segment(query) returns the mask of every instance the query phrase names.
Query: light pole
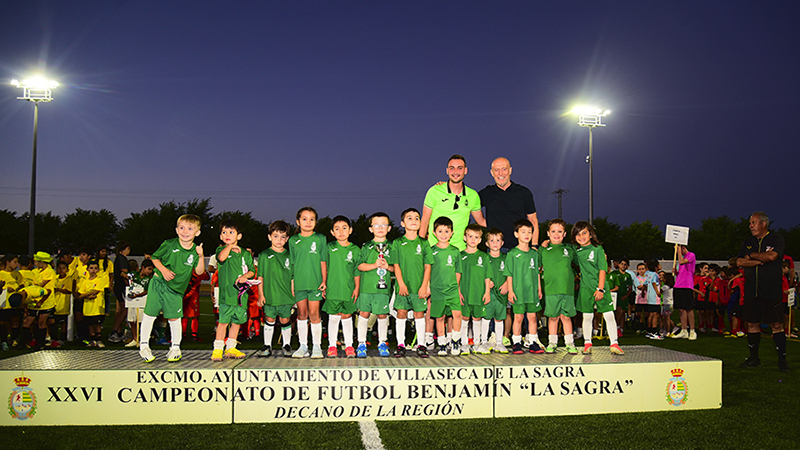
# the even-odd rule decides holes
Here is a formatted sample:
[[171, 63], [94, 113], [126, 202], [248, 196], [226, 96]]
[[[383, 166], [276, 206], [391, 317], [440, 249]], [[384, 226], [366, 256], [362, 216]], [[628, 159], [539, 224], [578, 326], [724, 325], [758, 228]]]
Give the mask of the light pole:
[[589, 130], [589, 153], [586, 160], [589, 165], [589, 223], [593, 224], [594, 209], [593, 206], [593, 147], [592, 134], [593, 128], [607, 126], [602, 123], [602, 118], [608, 115], [612, 111], [591, 107], [575, 107], [572, 112], [579, 115], [578, 125], [582, 127], [587, 127]]
[[20, 82], [16, 80], [11, 80], [11, 84], [19, 88], [23, 88], [23, 97], [16, 97], [18, 99], [30, 101], [34, 103], [34, 121], [33, 144], [32, 169], [30, 202], [29, 225], [28, 255], [33, 255], [35, 252], [34, 236], [35, 224], [36, 175], [37, 169], [37, 147], [38, 125], [38, 104], [41, 102], [48, 102], [52, 101], [52, 89], [55, 89], [59, 84], [53, 80], [48, 81], [43, 78], [35, 78]]

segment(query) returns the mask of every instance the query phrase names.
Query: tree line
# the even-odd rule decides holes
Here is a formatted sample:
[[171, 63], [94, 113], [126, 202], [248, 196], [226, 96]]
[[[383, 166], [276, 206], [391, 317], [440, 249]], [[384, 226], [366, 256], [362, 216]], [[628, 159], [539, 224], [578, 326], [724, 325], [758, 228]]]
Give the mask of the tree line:
[[[79, 209], [62, 217], [49, 212], [37, 214], [35, 219], [36, 235], [36, 249], [53, 253], [63, 249], [73, 252], [85, 247], [95, 250], [104, 245], [113, 250], [118, 240], [125, 240], [131, 244], [133, 254], [151, 254], [165, 239], [173, 238], [176, 219], [183, 214], [194, 214], [200, 217], [202, 222], [201, 234], [197, 241], [203, 242], [206, 254], [211, 254], [219, 243], [219, 222], [228, 219], [236, 220], [242, 228], [243, 238], [240, 245], [257, 253], [270, 245], [267, 236], [268, 224], [253, 218], [252, 212], [234, 211], [212, 212], [211, 198], [192, 200], [180, 203], [173, 201], [162, 203], [157, 207], [134, 213], [120, 221], [111, 211], [104, 209], [98, 211]], [[673, 246], [664, 242], [664, 230], [648, 220], [622, 226], [606, 217], [594, 219], [594, 225], [608, 255], [614, 258], [626, 256], [632, 259], [656, 258], [671, 259], [673, 255]], [[733, 219], [727, 216], [702, 219], [700, 227], [690, 231], [689, 247], [700, 259], [723, 260], [736, 255], [743, 240], [749, 235], [748, 217]], [[8, 210], [0, 210], [0, 253], [22, 254], [27, 252], [28, 214], [18, 214]], [[786, 254], [796, 257], [800, 254], [800, 223], [790, 228], [769, 227], [786, 238]], [[361, 245], [371, 239], [367, 214], [362, 214], [356, 218], [352, 218], [354, 231], [351, 237], [353, 243]], [[317, 230], [331, 240], [332, 217], [323, 217], [318, 220]], [[389, 238], [393, 240], [402, 234], [393, 222]], [[546, 239], [546, 220], [541, 225], [540, 240]], [[286, 218], [287, 223], [294, 226], [294, 218]]]

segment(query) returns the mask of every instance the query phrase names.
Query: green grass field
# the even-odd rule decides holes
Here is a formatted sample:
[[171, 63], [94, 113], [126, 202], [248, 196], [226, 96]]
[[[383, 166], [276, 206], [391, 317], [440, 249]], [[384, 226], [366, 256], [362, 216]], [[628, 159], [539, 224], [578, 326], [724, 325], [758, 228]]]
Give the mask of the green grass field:
[[[746, 339], [724, 338], [717, 334], [701, 334], [697, 341], [675, 340], [653, 341], [629, 332], [620, 340], [622, 345], [651, 345], [716, 358], [723, 361], [723, 408], [714, 410], [499, 419], [474, 419], [431, 421], [377, 422], [383, 446], [388, 449], [549, 449], [593, 448], [600, 449], [751, 449], [800, 449], [798, 426], [800, 402], [800, 341], [790, 340], [788, 344], [789, 362], [794, 371], [785, 375], [777, 370], [777, 357], [770, 337], [764, 336], [761, 346], [762, 368], [748, 370], [737, 367], [747, 354]], [[358, 423], [324, 423], [266, 424], [59, 427], [31, 426], [0, 427], [0, 442], [4, 448], [49, 449], [208, 448], [218, 444], [239, 448], [330, 449], [364, 448]], [[209, 302], [203, 299], [204, 308], [200, 330], [204, 342], [197, 343], [184, 340], [183, 349], [211, 349], [213, 322]], [[261, 341], [243, 341], [242, 348], [260, 348]], [[12, 357], [25, 351], [11, 351], [0, 353], [0, 358]], [[104, 337], [110, 329], [110, 322], [106, 320]], [[108, 348], [121, 348], [121, 344], [108, 344]]]

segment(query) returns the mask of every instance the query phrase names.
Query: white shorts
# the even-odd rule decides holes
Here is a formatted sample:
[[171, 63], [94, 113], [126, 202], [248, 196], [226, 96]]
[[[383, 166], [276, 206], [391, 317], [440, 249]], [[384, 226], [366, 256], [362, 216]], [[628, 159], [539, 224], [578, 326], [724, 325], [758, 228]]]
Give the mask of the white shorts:
[[143, 307], [128, 307], [127, 322], [136, 322], [141, 323], [143, 319], [144, 311]]

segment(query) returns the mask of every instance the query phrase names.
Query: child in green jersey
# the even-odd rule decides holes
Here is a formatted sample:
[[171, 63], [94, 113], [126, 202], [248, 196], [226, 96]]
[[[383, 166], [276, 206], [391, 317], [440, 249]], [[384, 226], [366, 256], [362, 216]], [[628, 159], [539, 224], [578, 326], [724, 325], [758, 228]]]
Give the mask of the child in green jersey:
[[289, 253], [285, 246], [287, 242], [290, 230], [289, 226], [286, 222], [279, 220], [271, 223], [268, 230], [268, 237], [271, 243], [271, 247], [261, 252], [258, 257], [257, 279], [261, 282], [258, 286], [259, 292], [258, 306], [263, 307], [265, 319], [263, 327], [263, 346], [257, 356], [266, 357], [272, 356], [272, 343], [276, 322], [276, 318], [280, 318], [282, 347], [284, 357], [290, 357], [292, 353], [290, 342], [291, 338], [291, 325], [290, 321], [295, 300], [292, 291], [293, 268], [291, 264]]
[[633, 281], [627, 270], [630, 264], [628, 258], [624, 257], [617, 260], [618, 270], [610, 272], [608, 277], [609, 281], [608, 286], [611, 290], [612, 294], [616, 293], [617, 299], [616, 304], [615, 317], [618, 327], [618, 337], [622, 336], [622, 326], [624, 322], [624, 314], [628, 311], [632, 292]]
[[548, 319], [549, 342], [545, 349], [545, 353], [554, 353], [557, 347], [558, 339], [558, 324], [560, 319], [563, 327], [566, 349], [569, 354], [578, 354], [577, 349], [574, 344], [573, 328], [571, 318], [575, 315], [574, 282], [574, 273], [572, 267], [575, 252], [571, 246], [564, 244], [563, 240], [566, 234], [564, 221], [560, 219], [554, 219], [549, 222], [548, 231], [549, 245], [541, 250], [540, 254], [543, 273], [544, 292], [546, 292], [544, 314]]
[[[449, 352], [453, 355], [461, 354], [460, 350], [461, 336], [461, 308], [463, 304], [460, 288], [461, 274], [462, 274], [460, 253], [458, 249], [449, 243], [453, 233], [453, 223], [451, 219], [443, 216], [436, 219], [434, 223], [434, 234], [438, 243], [432, 247], [433, 262], [431, 269], [431, 317], [435, 319], [439, 347], [438, 356], [446, 356]], [[452, 342], [448, 342], [445, 332], [445, 319], [448, 309], [452, 313], [453, 325]]]
[[602, 314], [607, 326], [611, 353], [620, 355], [624, 353], [618, 343], [618, 336], [613, 303], [610, 292], [606, 287], [606, 275], [608, 271], [608, 264], [604, 250], [600, 244], [594, 229], [590, 223], [585, 221], [579, 221], [572, 226], [571, 237], [572, 245], [575, 246], [575, 254], [581, 273], [580, 288], [577, 303], [577, 310], [583, 314], [584, 343], [583, 354], [590, 354], [592, 350], [592, 322], [595, 310]]
[[[296, 222], [300, 231], [289, 239], [289, 250], [294, 272], [293, 288], [297, 307], [297, 328], [300, 347], [291, 355], [296, 358], [301, 358], [305, 357], [320, 358], [324, 357], [321, 347], [322, 341], [322, 330], [320, 310], [320, 303], [325, 292], [327, 283], [327, 239], [321, 234], [314, 231], [317, 221], [317, 213], [313, 207], [302, 207], [297, 213]], [[309, 318], [312, 337], [313, 350], [309, 354], [308, 345]]]
[[[490, 303], [486, 305], [485, 312], [481, 327], [482, 341], [486, 342], [489, 350], [493, 350], [498, 353], [507, 354], [508, 350], [503, 343], [504, 332], [508, 301], [507, 297], [508, 291], [507, 277], [504, 273], [507, 254], [501, 251], [504, 243], [502, 231], [496, 228], [492, 228], [487, 232], [486, 243], [489, 253], [490, 276], [491, 280]], [[495, 342], [489, 342], [489, 331], [491, 320], [494, 320], [495, 332]]]
[[255, 276], [252, 254], [238, 245], [242, 235], [239, 224], [232, 220], [224, 220], [220, 225], [220, 239], [223, 244], [217, 248], [216, 255], [219, 284], [219, 321], [213, 346], [212, 361], [222, 361], [223, 357], [237, 359], [245, 358], [245, 354], [236, 348], [240, 326], [247, 321], [247, 309], [249, 285], [247, 281]]
[[[367, 356], [366, 342], [369, 313], [377, 314], [378, 330], [378, 348], [380, 356], [385, 357], [391, 356], [387, 342], [388, 334], [388, 315], [390, 311], [390, 303], [391, 281], [389, 272], [394, 272], [392, 253], [387, 236], [390, 229], [388, 214], [382, 212], [378, 212], [371, 215], [369, 219], [370, 225], [369, 229], [373, 234], [373, 239], [363, 245], [360, 255], [358, 268], [361, 273], [361, 281], [360, 290], [357, 302], [360, 318], [357, 325], [358, 333], [358, 340], [357, 357], [362, 358]], [[382, 247], [383, 251], [378, 250]]]
[[[478, 245], [481, 243], [483, 231], [480, 225], [474, 223], [467, 226], [464, 237], [466, 248], [461, 253], [462, 276], [461, 280], [462, 320], [461, 328], [466, 336], [471, 316], [472, 320], [475, 353], [487, 354], [491, 353], [487, 344], [487, 338], [483, 337], [482, 328], [482, 320], [485, 315], [485, 310], [491, 299], [490, 291], [491, 287], [489, 259], [486, 253], [478, 249]], [[468, 345], [461, 345], [461, 355], [469, 355], [471, 350]]]
[[140, 267], [138, 272], [129, 272], [129, 286], [126, 287], [126, 304], [128, 311], [127, 317], [132, 333], [133, 339], [124, 346], [129, 347], [137, 346], [140, 339], [139, 325], [142, 321], [143, 317], [143, 307], [146, 303], [146, 298], [148, 294], [148, 288], [153, 276], [155, 268], [153, 262], [149, 259], [145, 259]]
[[[538, 337], [538, 325], [537, 314], [541, 309], [542, 290], [540, 273], [541, 263], [539, 251], [531, 246], [534, 228], [531, 222], [526, 219], [519, 219], [514, 224], [514, 234], [518, 241], [518, 245], [509, 251], [506, 257], [504, 273], [507, 277], [508, 293], [508, 300], [512, 305], [514, 316], [512, 335], [513, 354], [523, 354], [526, 350], [535, 354], [544, 353]], [[522, 339], [522, 324], [527, 317], [528, 328], [524, 343]]]
[[356, 357], [356, 352], [353, 346], [353, 322], [352, 315], [357, 311], [356, 302], [359, 296], [360, 281], [361, 277], [358, 268], [361, 249], [349, 242], [349, 237], [353, 232], [351, 221], [347, 217], [340, 215], [333, 218], [331, 233], [337, 240], [328, 244], [328, 269], [326, 299], [323, 309], [329, 316], [328, 331], [329, 346], [327, 356], [333, 358], [338, 357], [337, 339], [340, 322], [344, 337], [345, 353], [346, 357], [351, 358]]
[[395, 357], [401, 357], [405, 355], [406, 325], [409, 310], [413, 311], [417, 345], [416, 349], [418, 356], [424, 358], [428, 357], [427, 349], [425, 345], [426, 333], [426, 325], [425, 314], [428, 308], [427, 299], [430, 295], [430, 280], [432, 257], [430, 243], [418, 236], [421, 224], [421, 216], [418, 210], [414, 208], [409, 208], [401, 213], [401, 225], [405, 230], [405, 235], [392, 242], [392, 253], [395, 259], [394, 271], [397, 282], [397, 296], [393, 305], [397, 311], [396, 327], [397, 349], [395, 353]]
[[192, 269], [199, 275], [205, 271], [205, 267], [202, 244], [194, 245], [194, 239], [200, 235], [200, 218], [195, 215], [183, 215], [177, 219], [176, 233], [178, 237], [164, 241], [151, 258], [157, 270], [148, 288], [148, 293], [140, 335], [140, 356], [147, 362], [151, 362], [155, 359], [149, 347], [149, 340], [156, 317], [161, 311], [169, 323], [172, 338], [171, 347], [167, 354], [167, 361], [174, 362], [181, 360], [180, 344], [182, 336], [181, 318], [182, 319], [183, 296], [190, 280]]

